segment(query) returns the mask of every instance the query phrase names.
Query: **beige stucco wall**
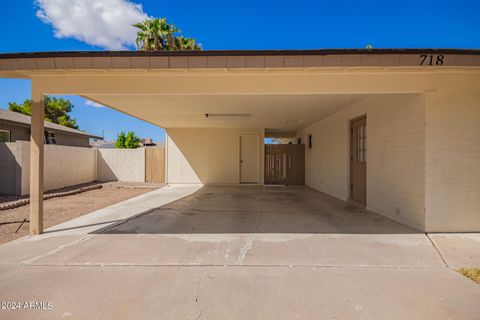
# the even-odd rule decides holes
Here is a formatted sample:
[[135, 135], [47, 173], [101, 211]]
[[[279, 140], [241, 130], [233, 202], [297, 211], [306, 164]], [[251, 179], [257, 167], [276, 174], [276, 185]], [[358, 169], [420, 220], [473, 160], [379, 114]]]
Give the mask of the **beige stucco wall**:
[[259, 166], [261, 183], [263, 183], [264, 129], [240, 129], [174, 128], [169, 128], [167, 131], [167, 179], [168, 183], [191, 183], [214, 184], [238, 184], [240, 176], [239, 151], [240, 153], [240, 136], [244, 134], [254, 134], [260, 136], [260, 153]]
[[468, 92], [432, 92], [426, 94], [426, 230], [433, 232], [441, 232], [480, 231], [480, 93], [476, 91]]
[[139, 148], [137, 149], [98, 149], [97, 168], [99, 181], [112, 181], [145, 182], [145, 148]]
[[306, 149], [306, 184], [313, 188], [344, 200], [349, 200], [349, 123], [352, 118], [367, 114], [367, 209], [377, 212], [419, 229], [423, 229], [425, 222], [424, 206], [425, 196], [425, 171], [424, 166], [425, 156], [425, 97], [419, 94], [373, 95], [351, 105], [303, 129], [299, 133], [303, 141], [307, 141], [308, 133], [313, 135], [313, 149]]

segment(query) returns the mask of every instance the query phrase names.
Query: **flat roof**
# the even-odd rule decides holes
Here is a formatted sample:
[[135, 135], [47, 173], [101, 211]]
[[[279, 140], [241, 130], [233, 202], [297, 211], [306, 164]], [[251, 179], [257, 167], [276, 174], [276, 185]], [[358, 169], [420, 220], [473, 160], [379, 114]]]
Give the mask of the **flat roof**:
[[480, 67], [480, 49], [429, 49], [328, 49], [306, 50], [216, 50], [194, 51], [73, 51], [8, 53], [0, 54], [0, 70], [5, 76], [18, 75], [25, 77], [30, 77], [29, 71], [54, 70], [91, 70], [100, 69], [104, 70], [127, 69], [137, 70], [142, 69], [154, 69], [158, 70], [173, 69], [234, 69], [255, 68], [259, 69], [280, 68], [367, 67], [416, 67], [432, 69], [438, 67]]
[[310, 55], [333, 55], [368, 54], [372, 55], [379, 54], [450, 54], [473, 55], [480, 55], [480, 49], [453, 49], [431, 48], [420, 49], [418, 48], [408, 48], [402, 49], [326, 49], [284, 50], [200, 50], [178, 51], [135, 51], [131, 50], [127, 51], [67, 51], [35, 52], [1, 53], [0, 59], [40, 58], [55, 57], [131, 57], [178, 56], [287, 56]]
[[[12, 124], [19, 124], [24, 127], [30, 127], [31, 123], [31, 117], [20, 113], [4, 109], [0, 109], [0, 122], [6, 122]], [[76, 129], [71, 128], [47, 121], [44, 121], [44, 126], [46, 130], [51, 130], [55, 132], [60, 132], [68, 134], [84, 136], [91, 138], [99, 139], [103, 139], [102, 137], [98, 136]]]

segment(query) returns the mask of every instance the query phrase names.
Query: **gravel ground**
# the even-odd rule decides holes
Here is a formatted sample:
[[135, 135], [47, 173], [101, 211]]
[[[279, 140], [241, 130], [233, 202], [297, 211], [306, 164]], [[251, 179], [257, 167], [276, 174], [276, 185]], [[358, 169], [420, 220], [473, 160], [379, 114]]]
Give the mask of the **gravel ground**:
[[[94, 211], [157, 189], [163, 185], [158, 184], [136, 183], [127, 183], [111, 182], [103, 184], [103, 188], [68, 196], [49, 199], [44, 201], [44, 229], [75, 218]], [[29, 204], [18, 208], [0, 211], [0, 244], [28, 235], [29, 231]], [[24, 219], [28, 219], [17, 232], [16, 231]]]

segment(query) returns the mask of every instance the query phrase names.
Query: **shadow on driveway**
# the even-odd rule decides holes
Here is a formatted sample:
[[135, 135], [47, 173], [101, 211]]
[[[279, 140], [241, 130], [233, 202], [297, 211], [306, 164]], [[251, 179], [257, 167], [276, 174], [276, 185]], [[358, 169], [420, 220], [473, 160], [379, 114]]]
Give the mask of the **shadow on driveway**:
[[306, 234], [333, 233], [364, 234], [406, 234], [423, 233], [400, 224], [390, 219], [363, 209], [357, 208], [335, 198], [309, 188], [292, 186], [283, 188], [266, 188], [259, 186], [206, 186], [191, 195], [93, 232], [97, 234], [224, 234], [251, 233], [283, 233]]

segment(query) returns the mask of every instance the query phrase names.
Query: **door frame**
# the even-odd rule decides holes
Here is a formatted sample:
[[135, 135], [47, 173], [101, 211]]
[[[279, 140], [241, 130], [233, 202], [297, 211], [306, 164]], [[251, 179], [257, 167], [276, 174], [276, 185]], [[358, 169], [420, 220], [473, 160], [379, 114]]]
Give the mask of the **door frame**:
[[[365, 203], [360, 202], [352, 198], [353, 188], [353, 180], [352, 163], [354, 154], [352, 141], [353, 135], [352, 136], [353, 130], [353, 123], [359, 120], [365, 120], [365, 126], [367, 129], [367, 114], [363, 114], [349, 120], [348, 133], [348, 144], [349, 148], [348, 157], [348, 169], [349, 173], [348, 178], [348, 202], [363, 208], [365, 208], [367, 204], [367, 174], [368, 156], [369, 152], [367, 147], [367, 155], [365, 169]], [[368, 135], [365, 140], [368, 147]]]
[[[239, 172], [238, 179], [239, 184], [260, 184], [262, 179], [261, 178], [261, 174], [262, 170], [261, 165], [261, 154], [262, 150], [261, 145], [261, 136], [258, 134], [241, 134], [240, 133], [238, 143], [239, 141], [238, 150], [239, 150], [238, 157]], [[248, 137], [246, 136], [251, 137], [249, 136], [254, 136], [258, 138], [258, 160], [257, 158], [258, 166], [257, 164], [258, 170], [258, 177], [257, 182], [243, 182], [241, 181], [242, 169], [241, 159], [242, 155], [242, 148], [241, 141], [242, 137]]]

